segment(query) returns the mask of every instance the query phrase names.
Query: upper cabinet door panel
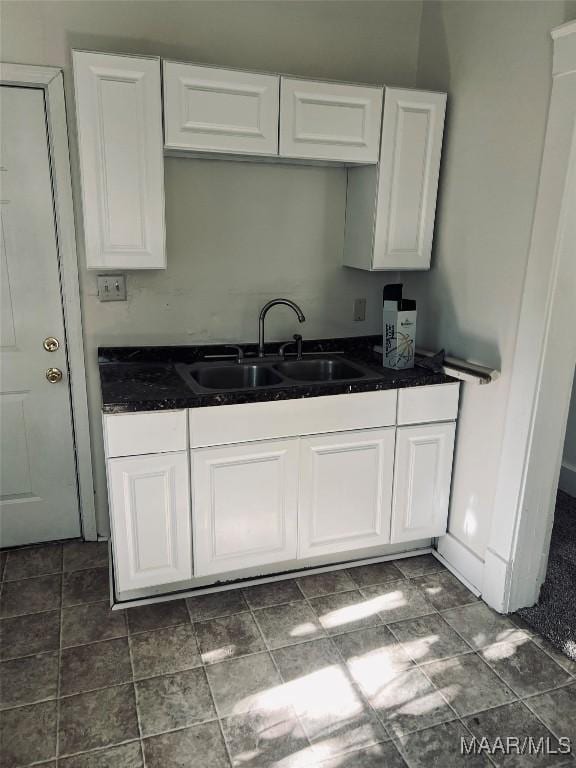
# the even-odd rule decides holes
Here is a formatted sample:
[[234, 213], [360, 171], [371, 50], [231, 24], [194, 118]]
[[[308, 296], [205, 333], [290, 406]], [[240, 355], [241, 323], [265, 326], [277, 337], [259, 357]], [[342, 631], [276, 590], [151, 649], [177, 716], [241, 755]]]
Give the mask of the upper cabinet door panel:
[[446, 94], [393, 89], [386, 88], [382, 133], [373, 269], [428, 269], [430, 261], [446, 101]]
[[169, 62], [165, 62], [163, 67], [164, 88], [165, 143], [167, 148], [213, 152], [236, 153], [260, 155], [278, 155], [279, 76], [267, 75]]
[[313, 82], [282, 77], [281, 86], [280, 125], [280, 155], [284, 157], [302, 158], [355, 163], [378, 163], [383, 92], [381, 88], [322, 82]]
[[83, 206], [87, 268], [151, 269], [165, 268], [164, 190], [161, 103], [160, 61], [153, 59], [74, 51], [73, 56], [78, 137]]

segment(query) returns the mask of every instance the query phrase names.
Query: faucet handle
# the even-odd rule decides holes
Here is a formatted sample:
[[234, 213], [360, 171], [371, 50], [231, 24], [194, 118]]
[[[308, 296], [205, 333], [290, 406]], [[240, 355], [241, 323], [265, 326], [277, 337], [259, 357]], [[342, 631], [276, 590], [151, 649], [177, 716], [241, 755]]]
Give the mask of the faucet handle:
[[280, 345], [278, 354], [283, 358], [285, 357], [286, 352], [286, 348], [290, 346], [294, 343], [292, 339]]
[[226, 348], [228, 348], [235, 349], [237, 353], [237, 362], [240, 363], [243, 361], [244, 357], [244, 351], [242, 347], [238, 345], [234, 344], [225, 344]]
[[293, 335], [293, 339], [282, 344], [279, 349], [279, 353], [281, 357], [285, 358], [285, 349], [295, 343], [297, 348], [297, 358], [298, 360], [302, 359], [302, 336], [297, 333]]
[[296, 333], [293, 335], [293, 339], [296, 344], [297, 350], [297, 359], [300, 360], [302, 359], [302, 348], [303, 338], [301, 334]]

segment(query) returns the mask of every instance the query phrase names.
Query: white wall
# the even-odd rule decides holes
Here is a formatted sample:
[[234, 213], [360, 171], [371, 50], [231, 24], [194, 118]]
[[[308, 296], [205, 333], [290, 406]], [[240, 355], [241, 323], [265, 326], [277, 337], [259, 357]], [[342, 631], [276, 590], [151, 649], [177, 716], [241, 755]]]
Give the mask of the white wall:
[[563, 455], [562, 465], [559, 485], [560, 489], [576, 497], [576, 375], [575, 375], [566, 432]]
[[[96, 351], [98, 345], [169, 344], [216, 340], [256, 340], [258, 308], [269, 298], [285, 294], [300, 303], [308, 320], [299, 330], [309, 337], [372, 333], [381, 330], [381, 289], [386, 277], [341, 268], [345, 197], [345, 171], [337, 169], [169, 159], [166, 163], [167, 271], [129, 274], [127, 303], [100, 304], [96, 297], [96, 276], [84, 268], [70, 51], [74, 47], [106, 51], [149, 54], [234, 67], [288, 72], [300, 75], [412, 86], [416, 75], [421, 8], [420, 0], [401, 2], [172, 2], [168, 0], [97, 2], [23, 2], [7, 0], [0, 5], [2, 61], [63, 66], [69, 114], [73, 182], [76, 205], [81, 284], [99, 533], [107, 534], [107, 511]], [[273, 312], [267, 326], [271, 338], [287, 338], [295, 329], [295, 318], [287, 309]], [[368, 298], [365, 323], [352, 322], [352, 302], [355, 297]]]
[[448, 91], [448, 107], [432, 271], [407, 276], [405, 295], [419, 299], [418, 343], [434, 350], [443, 347], [451, 354], [502, 369], [500, 381], [483, 387], [463, 386], [449, 526], [450, 535], [482, 559], [488, 539], [497, 480], [512, 361], [537, 188], [551, 82], [551, 29], [569, 19], [575, 7], [552, 0], [545, 2], [424, 2], [417, 81], [419, 86]]

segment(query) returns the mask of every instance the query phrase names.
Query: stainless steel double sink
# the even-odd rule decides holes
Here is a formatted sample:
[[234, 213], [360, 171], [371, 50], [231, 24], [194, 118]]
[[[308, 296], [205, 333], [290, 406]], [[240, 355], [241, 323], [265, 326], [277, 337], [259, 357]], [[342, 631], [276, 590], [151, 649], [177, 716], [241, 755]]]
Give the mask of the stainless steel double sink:
[[340, 356], [333, 355], [290, 360], [278, 359], [273, 361], [264, 359], [244, 360], [237, 362], [206, 361], [190, 364], [178, 363], [175, 367], [180, 376], [193, 391], [200, 393], [269, 388], [282, 388], [309, 384], [345, 382], [379, 378], [377, 373], [357, 363]]

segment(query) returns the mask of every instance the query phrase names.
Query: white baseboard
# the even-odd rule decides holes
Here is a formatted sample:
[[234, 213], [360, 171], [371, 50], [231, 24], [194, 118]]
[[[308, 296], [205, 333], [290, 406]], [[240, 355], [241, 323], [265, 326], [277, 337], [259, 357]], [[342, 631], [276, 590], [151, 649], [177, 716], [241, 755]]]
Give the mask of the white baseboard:
[[480, 590], [475, 587], [462, 575], [462, 573], [455, 568], [447, 561], [444, 558], [437, 550], [433, 550], [432, 553], [435, 558], [443, 565], [462, 583], [477, 597], [481, 596]]
[[300, 576], [305, 576], [351, 568], [357, 566], [367, 565], [423, 555], [437, 554], [427, 546], [419, 549], [358, 560], [327, 564], [316, 567], [311, 567], [280, 573], [272, 573], [224, 583], [210, 581], [199, 587], [168, 593], [144, 596], [130, 599], [119, 599], [118, 594], [115, 590], [112, 549], [109, 547], [109, 568], [111, 609], [116, 610], [124, 609], [128, 607], [142, 606], [195, 596], [243, 588], [256, 585], [272, 583], [294, 578]]
[[561, 468], [559, 483], [559, 489], [576, 498], [576, 466], [567, 462], [563, 462]]
[[459, 541], [451, 534], [449, 533], [438, 539], [437, 551], [442, 561], [457, 577], [461, 577], [474, 592], [480, 594], [482, 590], [484, 567], [484, 561]]
[[503, 560], [500, 556], [488, 548], [485, 554], [485, 564], [482, 594], [483, 600], [491, 607], [499, 613], [508, 613], [510, 609], [509, 602], [509, 594], [510, 590], [509, 581], [509, 574], [510, 568], [508, 562]]

